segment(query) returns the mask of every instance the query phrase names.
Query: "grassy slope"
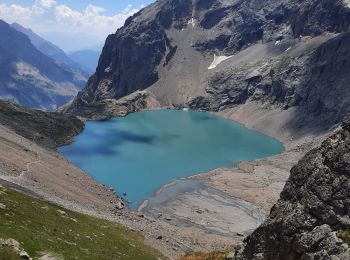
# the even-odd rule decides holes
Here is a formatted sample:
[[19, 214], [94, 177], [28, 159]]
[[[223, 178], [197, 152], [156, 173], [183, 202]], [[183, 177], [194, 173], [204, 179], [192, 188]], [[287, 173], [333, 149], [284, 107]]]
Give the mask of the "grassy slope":
[[[30, 197], [17, 192], [11, 189], [0, 186], [0, 203], [6, 204], [6, 210], [0, 209], [0, 237], [7, 238], [12, 238], [20, 242], [22, 247], [32, 257], [38, 257], [43, 252], [48, 252], [62, 256], [66, 259], [134, 259], [157, 259], [160, 255], [159, 253], [144, 244], [142, 239], [138, 233], [130, 231], [117, 224], [78, 213], [72, 212], [59, 207]], [[10, 252], [0, 251], [0, 259]]]
[[192, 253], [185, 256], [180, 259], [181, 260], [225, 260], [228, 253], [222, 252], [213, 252], [209, 253]]
[[16, 252], [10, 248], [0, 248], [0, 259], [9, 260], [24, 260], [20, 257], [19, 253]]

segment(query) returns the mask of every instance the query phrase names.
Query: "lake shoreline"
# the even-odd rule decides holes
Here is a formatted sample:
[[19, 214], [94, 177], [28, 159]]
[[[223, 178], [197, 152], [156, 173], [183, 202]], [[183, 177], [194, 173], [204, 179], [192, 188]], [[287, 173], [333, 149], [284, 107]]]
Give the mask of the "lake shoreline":
[[147, 198], [172, 185], [171, 181], [187, 177], [206, 172], [222, 167], [230, 168], [241, 161], [263, 158], [281, 153], [284, 148], [281, 142], [257, 131], [251, 130], [239, 123], [213, 114], [194, 111], [173, 110], [163, 109], [154, 111], [145, 111], [131, 114], [126, 117], [117, 117], [105, 122], [88, 122], [85, 127], [85, 131], [78, 136], [73, 144], [59, 148], [59, 152], [80, 168], [84, 170], [97, 181], [117, 191], [118, 195], [125, 199], [130, 209], [135, 210]]
[[[218, 112], [209, 112], [238, 122], [239, 122], [248, 128], [253, 129], [262, 133], [280, 140], [285, 148], [283, 152], [279, 154], [261, 159], [249, 161], [243, 161], [229, 168], [219, 168], [206, 173], [202, 173], [188, 177], [186, 179], [198, 181], [210, 188], [224, 193], [232, 197], [241, 199], [248, 202], [257, 207], [267, 216], [271, 208], [278, 199], [281, 192], [290, 174], [290, 169], [310, 150], [319, 145], [332, 131], [325, 132], [321, 134], [302, 134], [294, 136], [295, 132], [282, 131], [277, 131], [283, 127], [272, 125], [267, 125], [260, 122], [266, 119], [267, 123], [281, 111], [273, 111], [273, 113], [261, 117], [261, 121], [259, 122], [246, 116], [249, 113], [256, 116], [256, 106], [248, 104], [248, 111], [245, 113], [235, 110], [230, 110]], [[243, 233], [238, 233], [234, 236], [230, 235], [229, 244], [221, 243], [221, 249], [233, 246], [239, 244], [249, 232]], [[173, 203], [177, 203], [188, 208], [198, 206], [198, 200], [189, 200], [184, 203], [184, 200], [174, 198]], [[283, 115], [280, 124], [282, 125], [290, 115]], [[168, 208], [164, 202], [163, 208], [166, 213]], [[209, 234], [207, 229], [204, 234]], [[171, 219], [171, 215], [166, 216]], [[259, 116], [262, 113], [258, 112]], [[273, 128], [276, 127], [276, 132]]]
[[[13, 169], [12, 176], [0, 176], [2, 178], [26, 188], [48, 201], [72, 210], [93, 216], [110, 220], [121, 224], [144, 235], [148, 244], [157, 249], [170, 258], [176, 258], [188, 252], [199, 251], [205, 252], [221, 250], [227, 248], [231, 249], [235, 245], [241, 242], [246, 234], [226, 235], [212, 233], [200, 226], [189, 227], [178, 225], [170, 220], [155, 218], [139, 212], [134, 212], [127, 210], [116, 210], [115, 206], [117, 202], [115, 195], [112, 191], [98, 183], [69, 162], [58, 153], [50, 150], [48, 162], [54, 162], [55, 171], [46, 171], [52, 168], [52, 164], [46, 166], [46, 159], [37, 165], [33, 165], [29, 172], [20, 178], [17, 177], [25, 166], [23, 160], [14, 160], [10, 163], [20, 164]], [[267, 212], [279, 196], [280, 192], [289, 176], [289, 170], [298, 160], [302, 156], [324, 137], [313, 138], [314, 136], [291, 140], [291, 135], [283, 136], [277, 133], [251, 125], [252, 120], [248, 117], [237, 115], [237, 111], [231, 110], [216, 114], [240, 122], [248, 127], [278, 139], [283, 143], [286, 149], [282, 154], [255, 161], [242, 162], [235, 167], [229, 168], [217, 169], [210, 172], [189, 177], [204, 183], [209, 187], [248, 202]], [[11, 140], [10, 145], [18, 150], [22, 158], [28, 158], [33, 161], [37, 160], [37, 153], [43, 158], [48, 152], [27, 139], [23, 144], [23, 138], [10, 134], [6, 129], [2, 136]], [[183, 198], [180, 202], [188, 208], [199, 205], [198, 201], [194, 200], [184, 201]], [[88, 197], [80, 195], [82, 188], [90, 192]], [[33, 154], [26, 152], [23, 147], [29, 147]], [[12, 159], [17, 157], [6, 154]], [[11, 143], [18, 143], [14, 147]], [[64, 180], [64, 189], [61, 187]], [[263, 116], [261, 120], [267, 120]], [[58, 181], [52, 182], [53, 178]]]
[[[187, 178], [194, 179], [210, 187], [234, 197], [248, 202], [262, 210], [263, 214], [267, 215], [273, 204], [277, 201], [279, 194], [288, 178], [290, 169], [303, 155], [325, 137], [321, 136], [317, 139], [308, 136], [298, 139], [293, 139], [293, 134], [282, 135], [271, 130], [272, 126], [268, 127], [264, 126], [260, 128], [251, 124], [254, 120], [244, 118], [244, 113], [236, 116], [236, 110], [229, 110], [220, 112], [209, 112], [227, 119], [236, 121], [242, 124], [246, 127], [277, 139], [282, 143], [285, 149], [281, 154], [270, 157], [260, 160], [242, 162], [237, 165], [230, 168], [221, 168], [205, 173], [201, 173]], [[232, 250], [233, 246], [240, 244], [248, 233], [237, 233], [233, 236], [231, 235], [214, 234], [202, 227], [184, 227], [171, 222], [165, 218], [172, 219], [171, 216], [167, 216], [162, 219], [145, 213], [126, 210], [119, 213], [119, 219], [116, 221], [130, 228], [140, 231], [147, 239], [147, 243], [156, 248], [170, 258], [176, 258], [183, 255], [187, 252], [207, 252], [227, 249]], [[183, 204], [189, 208], [197, 206], [198, 202], [190, 200]], [[142, 111], [165, 109], [175, 109], [170, 107], [160, 107], [156, 106], [149, 109], [143, 109]], [[229, 186], [233, 185], [234, 189], [230, 191]], [[270, 180], [268, 185], [266, 185], [266, 180]], [[269, 115], [266, 117], [274, 117], [274, 115]], [[257, 198], [256, 194], [261, 194]], [[182, 202], [176, 199], [174, 201]], [[162, 236], [161, 240], [157, 239]], [[167, 209], [164, 202], [165, 209]]]
[[[158, 194], [148, 200], [148, 205], [142, 209], [142, 213], [157, 219], [162, 219], [178, 226], [184, 226], [189, 228], [194, 227], [200, 228], [208, 233], [224, 236], [232, 237], [237, 236], [244, 236], [248, 234], [264, 221], [265, 215], [254, 205], [241, 199], [233, 197], [223, 192], [208, 186], [201, 181], [194, 181], [200, 184], [184, 192], [181, 188], [186, 182], [195, 182], [188, 177], [183, 183], [177, 184], [171, 186], [163, 189], [162, 194]], [[165, 200], [162, 196], [169, 198]], [[173, 187], [178, 185], [179, 187]]]

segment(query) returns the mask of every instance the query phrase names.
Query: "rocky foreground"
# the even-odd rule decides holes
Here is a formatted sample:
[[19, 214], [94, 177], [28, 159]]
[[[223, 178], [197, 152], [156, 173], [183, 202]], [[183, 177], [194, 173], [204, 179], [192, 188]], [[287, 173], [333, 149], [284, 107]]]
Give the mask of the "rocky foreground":
[[279, 201], [274, 205], [268, 218], [256, 231], [245, 240], [245, 246], [237, 254], [237, 259], [350, 259], [350, 156], [350, 119], [342, 123], [342, 129], [324, 141], [321, 147], [310, 151], [291, 171], [291, 175], [281, 194]]

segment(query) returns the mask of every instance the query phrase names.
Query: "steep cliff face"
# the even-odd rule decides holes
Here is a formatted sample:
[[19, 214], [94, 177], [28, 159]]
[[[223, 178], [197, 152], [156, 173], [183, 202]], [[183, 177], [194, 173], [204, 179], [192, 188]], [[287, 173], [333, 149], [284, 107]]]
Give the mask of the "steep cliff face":
[[320, 148], [310, 151], [291, 171], [291, 175], [281, 195], [280, 199], [272, 209], [269, 217], [255, 232], [246, 239], [246, 244], [237, 255], [237, 259], [350, 259], [350, 149], [350, 119], [342, 124], [342, 129], [325, 141]]
[[327, 0], [316, 1], [312, 0], [305, 1], [295, 0], [263, 1], [237, 1], [198, 1], [199, 5], [207, 3], [206, 7], [210, 6], [207, 12], [199, 18], [200, 24], [204, 29], [210, 29], [214, 31], [212, 38], [207, 41], [201, 42], [196, 45], [199, 50], [224, 50], [230, 53], [241, 49], [259, 41], [267, 42], [289, 38], [294, 38], [307, 35], [312, 36], [316, 36], [326, 32], [341, 32], [349, 30], [350, 20], [349, 11], [342, 0], [331, 1]]
[[[350, 81], [350, 76], [348, 72], [350, 68], [350, 51], [348, 47], [350, 43], [350, 33], [343, 33], [336, 36], [320, 37], [314, 38], [323, 43], [315, 48], [305, 49], [306, 39], [298, 41], [293, 49], [284, 47], [285, 51], [277, 56], [236, 67], [228, 66], [220, 71], [214, 73], [208, 77], [207, 96], [195, 99], [189, 102], [189, 107], [218, 111], [251, 101], [258, 101], [266, 105], [272, 105], [286, 109], [297, 106], [299, 114], [322, 118], [330, 125], [341, 121], [350, 111], [350, 103], [349, 86], [346, 82]], [[201, 105], [199, 101], [206, 104]]]
[[132, 93], [137, 90], [145, 89], [155, 83], [160, 78], [156, 69], [160, 63], [167, 51], [173, 48], [170, 41], [165, 32], [169, 27], [174, 26], [181, 27], [186, 22], [186, 18], [191, 10], [191, 2], [186, 0], [180, 1], [159, 1], [130, 18], [125, 22], [125, 26], [118, 30], [115, 34], [108, 36], [103, 49], [96, 72], [90, 79], [85, 90], [78, 97], [77, 102], [82, 104], [112, 98], [120, 98]]
[[[309, 116], [315, 118], [321, 116], [323, 124], [330, 125], [340, 122], [349, 111], [349, 93], [347, 89], [349, 52], [346, 47], [349, 37], [347, 33], [350, 23], [350, 9], [346, 0], [312, 0], [304, 1], [294, 0], [262, 1], [251, 0], [247, 1], [239, 0], [226, 1], [222, 0], [203, 0], [183, 1], [161, 0], [147, 7], [127, 20], [124, 26], [108, 38], [102, 53], [96, 73], [91, 77], [87, 86], [78, 96], [67, 111], [85, 116], [84, 112], [85, 108], [94, 109], [98, 114], [107, 101], [121, 98], [139, 90], [146, 90], [165, 107], [180, 107], [187, 106], [193, 109], [217, 111], [228, 109], [250, 102], [258, 102], [263, 107], [288, 109], [297, 107], [297, 116], [305, 122], [309, 122]], [[212, 62], [214, 54], [222, 60]]]

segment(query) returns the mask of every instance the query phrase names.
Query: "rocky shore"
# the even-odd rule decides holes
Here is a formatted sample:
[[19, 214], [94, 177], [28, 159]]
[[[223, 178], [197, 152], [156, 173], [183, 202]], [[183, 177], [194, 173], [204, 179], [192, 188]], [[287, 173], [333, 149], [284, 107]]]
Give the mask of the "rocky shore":
[[[1, 136], [0, 151], [1, 155], [0, 170], [1, 178], [5, 185], [10, 182], [14, 188], [33, 196], [38, 197], [73, 210], [119, 222], [128, 227], [141, 232], [147, 239], [148, 243], [170, 257], [178, 257], [188, 252], [199, 251], [213, 251], [231, 247], [243, 239], [244, 235], [248, 234], [264, 220], [260, 217], [249, 222], [249, 218], [253, 215], [248, 210], [246, 221], [232, 221], [232, 211], [240, 207], [232, 207], [231, 201], [240, 201], [230, 196], [242, 199], [244, 205], [244, 200], [249, 201], [249, 197], [242, 194], [232, 194], [204, 175], [196, 176], [212, 188], [202, 190], [201, 194], [183, 194], [176, 197], [174, 201], [176, 208], [197, 208], [193, 212], [196, 216], [189, 214], [192, 212], [181, 212], [171, 211], [171, 206], [164, 204], [160, 204], [157, 213], [149, 214], [150, 211], [142, 212], [130, 212], [122, 207], [122, 203], [111, 190], [104, 186], [96, 183], [84, 173], [71, 164], [59, 154], [53, 150], [49, 150], [41, 145], [19, 135], [5, 126], [0, 126]], [[206, 211], [207, 201], [210, 197], [215, 200], [212, 204], [217, 204], [218, 209], [213, 209], [211, 213]], [[187, 214], [187, 222], [177, 221], [185, 216]], [[219, 216], [222, 221], [214, 222], [211, 221]], [[226, 204], [224, 210], [218, 210], [222, 204]], [[237, 210], [237, 216], [246, 219]], [[256, 201], [251, 200], [252, 204], [260, 206]], [[229, 232], [225, 232], [226, 227], [232, 227]], [[278, 195], [276, 191], [274, 199], [276, 200]], [[187, 196], [184, 201], [182, 195]], [[257, 189], [251, 192], [260, 191]]]
[[[175, 258], [190, 252], [204, 252], [221, 250], [225, 249], [230, 250], [261, 224], [277, 200], [289, 176], [289, 171], [306, 152], [319, 144], [328, 134], [315, 136], [309, 135], [300, 137], [285, 132], [275, 125], [261, 123], [266, 121], [270, 121], [274, 114], [267, 114], [258, 121], [251, 120], [258, 118], [258, 114], [253, 115], [249, 109], [245, 108], [252, 118], [241, 113], [239, 109], [222, 111], [219, 115], [242, 122], [248, 126], [282, 140], [287, 149], [281, 154], [260, 160], [243, 162], [235, 167], [226, 169], [217, 169], [208, 173], [201, 174], [190, 178], [197, 182], [202, 183], [195, 189], [174, 193], [176, 196], [156, 204], [150, 203], [140, 212], [131, 212], [123, 207], [123, 203], [108, 187], [98, 184], [84, 173], [71, 164], [59, 154], [21, 136], [3, 125], [0, 129], [2, 138], [0, 145], [1, 158], [0, 169], [1, 179], [11, 183], [21, 191], [63, 206], [69, 209], [118, 222], [132, 229], [140, 232], [146, 237], [147, 243], [156, 248], [170, 258]], [[170, 185], [160, 190], [158, 196], [160, 197], [175, 185]], [[154, 109], [147, 106], [143, 109]], [[278, 121], [283, 124], [282, 120]]]

